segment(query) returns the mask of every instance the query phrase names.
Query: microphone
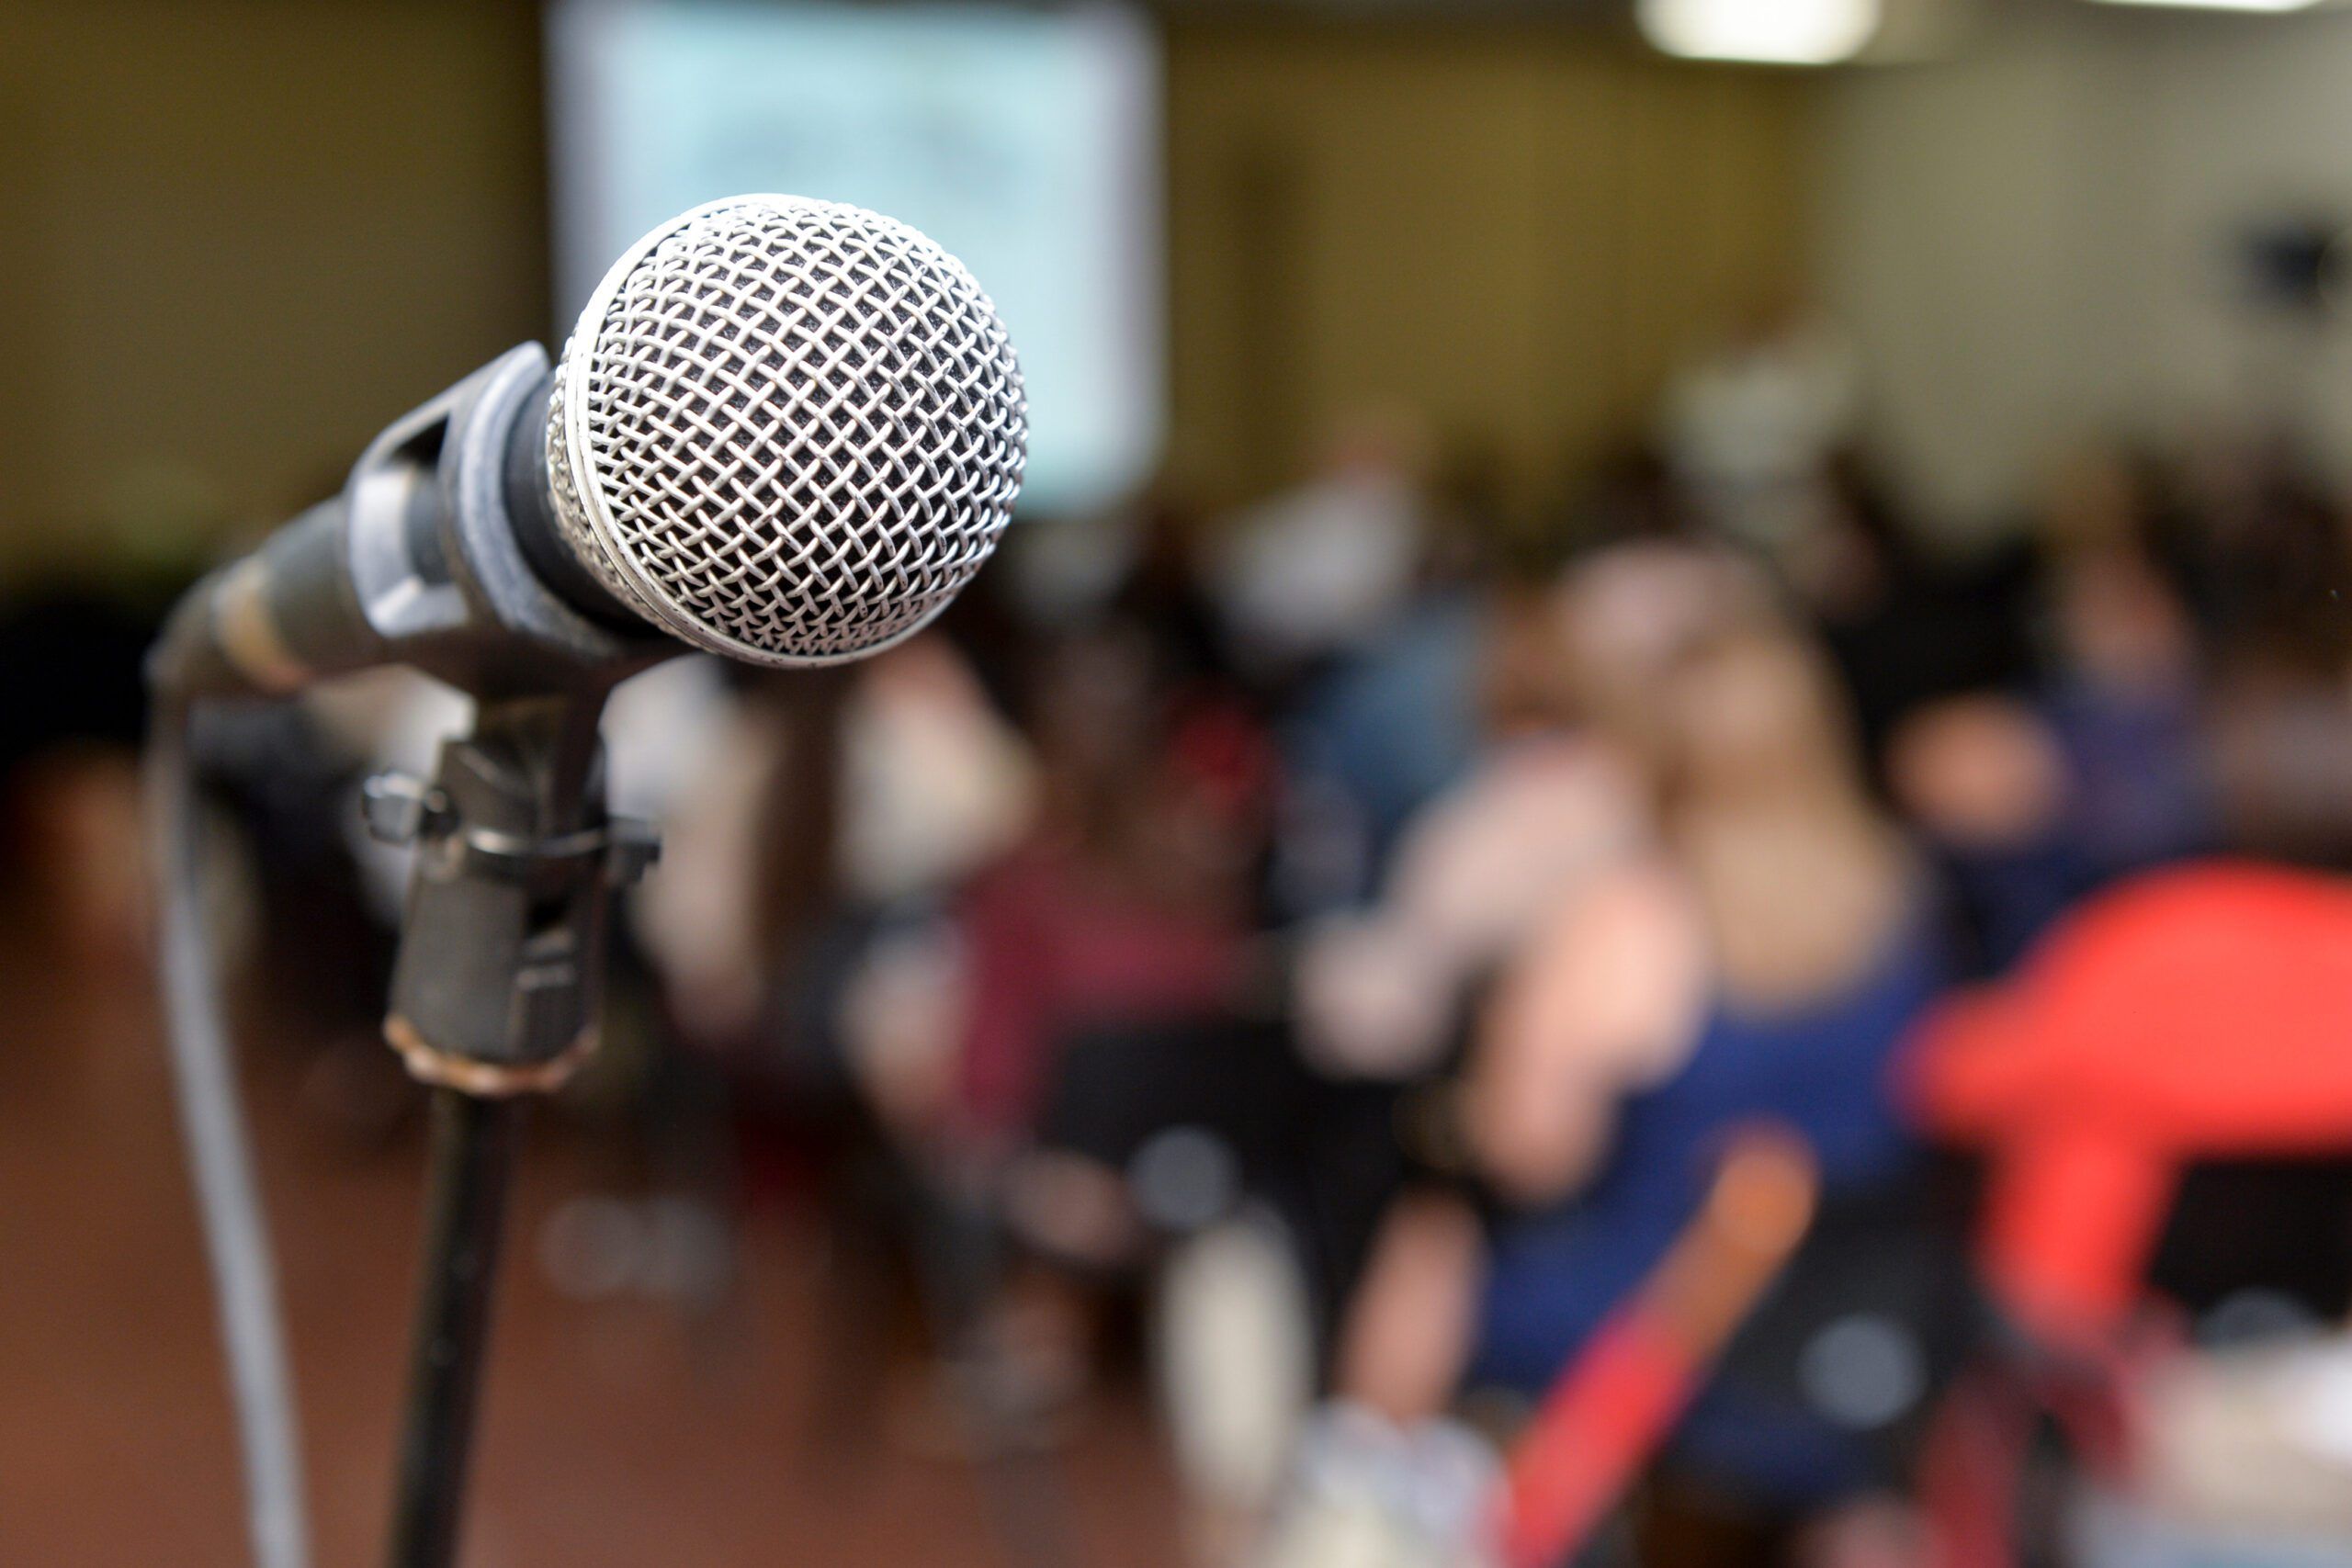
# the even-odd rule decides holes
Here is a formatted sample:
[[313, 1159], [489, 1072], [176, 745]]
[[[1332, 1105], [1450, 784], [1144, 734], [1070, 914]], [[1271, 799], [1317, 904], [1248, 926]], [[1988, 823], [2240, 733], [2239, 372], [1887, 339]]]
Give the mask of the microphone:
[[269, 1252], [195, 886], [195, 795], [187, 730], [196, 701], [290, 694], [317, 680], [387, 662], [408, 664], [480, 698], [471, 734], [445, 744], [435, 781], [409, 796], [389, 788], [381, 827], [420, 840], [385, 1031], [421, 1077], [442, 1087], [427, 1274], [390, 1554], [399, 1562], [448, 1562], [486, 1315], [507, 1138], [494, 1097], [550, 1089], [591, 1044], [609, 887], [640, 870], [649, 846], [604, 815], [594, 718], [610, 684], [685, 647], [786, 668], [851, 660], [914, 635], [985, 563], [1008, 523], [1025, 462], [1026, 409], [1016, 359], [992, 304], [960, 263], [912, 228], [852, 206], [760, 194], [707, 204], [659, 226], [617, 260], [589, 299], [556, 367], [537, 344], [514, 348], [386, 429], [363, 453], [341, 492], [194, 586], [176, 606], [151, 659], [148, 829], [163, 883], [159, 940], [168, 1034], [228, 1347], [256, 1554], [270, 1568], [298, 1568], [307, 1559], [297, 1432]]
[[1009, 520], [1025, 459], [1026, 406], [1015, 355], [992, 303], [960, 262], [911, 227], [855, 207], [789, 196], [748, 195], [708, 203], [659, 226], [621, 256], [592, 294], [553, 371], [536, 344], [513, 350], [387, 429], [362, 455], [344, 490], [189, 591], [155, 653], [156, 682], [189, 697], [282, 694], [338, 672], [404, 662], [480, 696], [511, 696], [614, 680], [686, 646], [765, 666], [822, 665], [859, 658], [909, 637], [937, 615], [989, 558]]

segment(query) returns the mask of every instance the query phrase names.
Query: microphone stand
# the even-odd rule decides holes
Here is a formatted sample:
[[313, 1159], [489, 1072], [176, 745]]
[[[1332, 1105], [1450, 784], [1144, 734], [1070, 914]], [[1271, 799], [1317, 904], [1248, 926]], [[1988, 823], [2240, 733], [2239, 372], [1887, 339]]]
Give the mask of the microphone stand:
[[368, 781], [365, 800], [369, 830], [381, 840], [414, 847], [418, 859], [400, 936], [385, 1033], [414, 1075], [434, 1089], [424, 1251], [388, 1551], [388, 1568], [447, 1568], [455, 1560], [504, 1215], [525, 1100], [557, 1089], [593, 1049], [611, 890], [639, 877], [657, 852], [650, 829], [605, 816], [597, 722], [605, 689], [600, 686], [540, 696], [484, 699], [470, 733], [446, 743], [430, 784], [390, 773]]

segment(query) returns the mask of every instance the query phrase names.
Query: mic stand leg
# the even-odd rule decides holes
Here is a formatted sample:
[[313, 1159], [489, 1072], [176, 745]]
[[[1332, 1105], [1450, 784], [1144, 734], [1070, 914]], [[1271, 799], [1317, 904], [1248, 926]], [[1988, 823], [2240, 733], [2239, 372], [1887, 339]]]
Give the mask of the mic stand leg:
[[418, 1312], [401, 1446], [389, 1562], [395, 1568], [438, 1568], [454, 1561], [506, 1197], [524, 1109], [516, 1101], [485, 1099], [446, 1087], [433, 1091], [425, 1273]]
[[386, 1033], [414, 1076], [434, 1086], [425, 1252], [387, 1558], [390, 1568], [447, 1568], [455, 1562], [470, 1440], [477, 1411], [503, 1214], [526, 1096], [555, 1090], [593, 1048], [610, 890], [639, 875], [655, 853], [648, 829], [605, 815], [596, 725], [604, 694], [598, 691], [482, 703], [472, 733], [445, 745], [432, 783], [390, 774], [369, 781], [365, 797], [369, 829], [379, 840], [415, 846], [417, 860], [396, 958]]

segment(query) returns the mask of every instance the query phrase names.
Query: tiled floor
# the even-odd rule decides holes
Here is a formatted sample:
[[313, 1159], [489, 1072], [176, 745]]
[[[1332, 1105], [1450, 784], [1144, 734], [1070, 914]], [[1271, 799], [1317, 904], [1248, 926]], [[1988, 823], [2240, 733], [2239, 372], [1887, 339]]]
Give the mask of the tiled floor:
[[[205, 1565], [243, 1562], [232, 1448], [195, 1231], [142, 967], [134, 954], [73, 963], [28, 932], [0, 963], [0, 1566]], [[974, 1476], [958, 1461], [915, 1458], [885, 1442], [837, 1464], [812, 1463], [804, 1409], [812, 1360], [813, 1249], [786, 1214], [769, 1213], [748, 1235], [741, 1335], [715, 1352], [664, 1307], [641, 1300], [585, 1305], [555, 1293], [527, 1253], [538, 1222], [593, 1163], [578, 1136], [545, 1129], [528, 1155], [516, 1208], [474, 1482], [466, 1568], [727, 1568], [753, 1564], [1008, 1565]], [[335, 1146], [296, 1116], [292, 1075], [266, 1062], [251, 1084], [297, 1343], [321, 1568], [377, 1561], [411, 1291], [421, 1145], [413, 1136], [366, 1155]], [[1175, 1563], [1175, 1509], [1141, 1401], [1127, 1393], [1092, 1412], [1063, 1461], [1085, 1563], [1135, 1568]]]

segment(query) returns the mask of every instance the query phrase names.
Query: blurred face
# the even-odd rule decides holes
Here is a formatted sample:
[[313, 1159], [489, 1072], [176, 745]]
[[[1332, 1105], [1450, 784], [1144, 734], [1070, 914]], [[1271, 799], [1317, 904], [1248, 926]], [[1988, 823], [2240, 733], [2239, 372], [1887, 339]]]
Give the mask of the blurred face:
[[1574, 656], [1546, 598], [1533, 595], [1505, 595], [1497, 602], [1483, 660], [1481, 696], [1488, 730], [1501, 737], [1563, 725], [1574, 720], [1577, 707], [1571, 674]]
[[1664, 742], [1662, 702], [1672, 672], [1698, 639], [1734, 626], [1753, 625], [1770, 615], [1761, 585], [1739, 563], [1710, 552], [1674, 546], [1634, 546], [1604, 553], [1571, 575], [1563, 585], [1555, 604], [1568, 688], [1583, 714], [1640, 751], [1651, 751]]
[[1941, 841], [1974, 848], [1994, 849], [2030, 843], [2052, 829], [2064, 807], [2066, 761], [2046, 724], [2020, 703], [1990, 696], [1952, 699], [1931, 706], [1907, 719], [1889, 741], [1889, 781], [1905, 811]]
[[2078, 670], [2097, 680], [2124, 686], [2165, 680], [2183, 673], [2194, 658], [2193, 637], [2186, 611], [2154, 570], [2134, 557], [2118, 555], [2085, 563], [2062, 585], [2057, 610], [2058, 630], [2068, 658]]
[[1696, 654], [1666, 682], [1662, 711], [1668, 748], [1682, 783], [1701, 793], [1736, 793], [1767, 782], [1809, 777], [1837, 764], [1835, 734], [1821, 673], [1803, 646], [1792, 638], [1743, 636]]
[[1148, 655], [1138, 638], [1105, 632], [1076, 638], [1046, 654], [1035, 673], [1031, 707], [1035, 739], [1042, 765], [1053, 777], [1092, 790], [1135, 773], [1148, 755], [1154, 713]]

